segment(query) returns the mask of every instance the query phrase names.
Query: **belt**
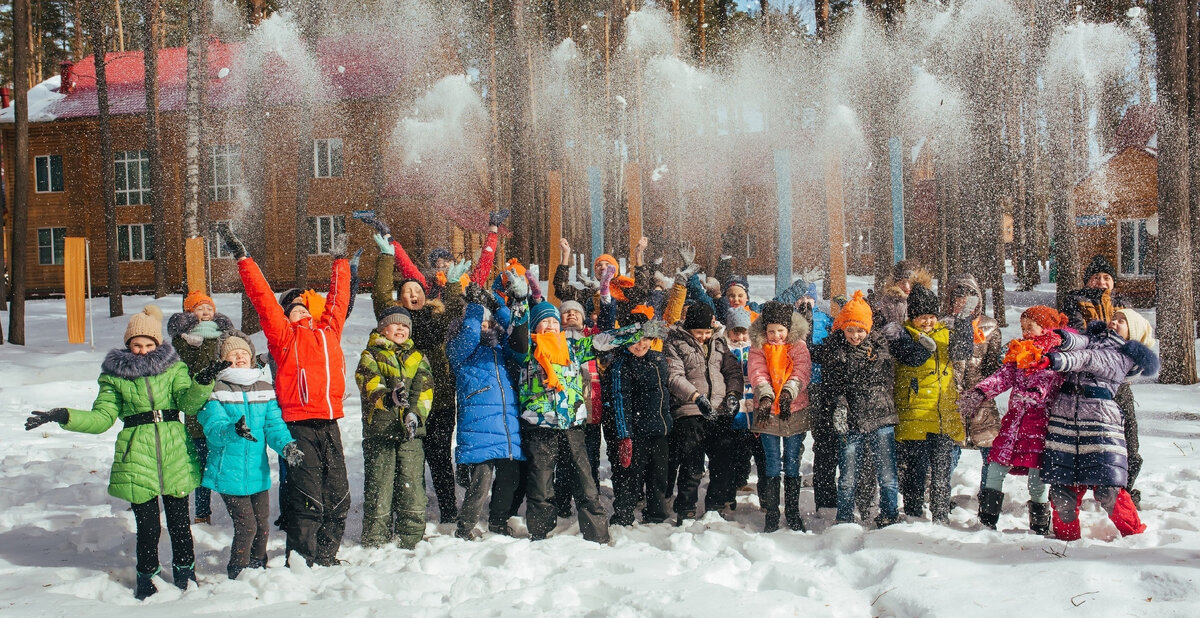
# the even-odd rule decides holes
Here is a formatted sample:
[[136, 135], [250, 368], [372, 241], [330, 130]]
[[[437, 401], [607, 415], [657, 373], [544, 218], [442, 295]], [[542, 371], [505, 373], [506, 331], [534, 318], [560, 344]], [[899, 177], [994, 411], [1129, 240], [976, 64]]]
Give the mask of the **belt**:
[[132, 415], [122, 419], [126, 428], [152, 423], [171, 422], [180, 422], [179, 414], [181, 413], [177, 410], [156, 410]]
[[1064, 394], [1075, 395], [1081, 396], [1087, 398], [1113, 400], [1113, 395], [1106, 387], [1083, 385], [1069, 382], [1062, 385], [1060, 392]]

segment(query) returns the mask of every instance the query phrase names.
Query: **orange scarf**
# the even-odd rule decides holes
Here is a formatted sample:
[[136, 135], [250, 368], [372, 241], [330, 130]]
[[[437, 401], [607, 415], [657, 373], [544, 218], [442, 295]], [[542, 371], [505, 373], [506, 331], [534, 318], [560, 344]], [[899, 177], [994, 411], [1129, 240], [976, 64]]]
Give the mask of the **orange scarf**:
[[986, 342], [986, 337], [983, 333], [979, 326], [980, 317], [978, 317], [973, 320], [972, 325], [974, 337], [974, 344], [981, 344]]
[[554, 333], [531, 334], [534, 347], [533, 358], [541, 367], [545, 375], [544, 383], [547, 387], [560, 392], [565, 390], [553, 368], [554, 365], [563, 366], [570, 364], [568, 343], [564, 333], [560, 332]]
[[764, 344], [763, 351], [767, 364], [768, 372], [775, 398], [771, 412], [775, 415], [780, 414], [779, 401], [783, 386], [790, 378], [793, 370], [793, 363], [789, 353], [789, 346], [785, 344]]

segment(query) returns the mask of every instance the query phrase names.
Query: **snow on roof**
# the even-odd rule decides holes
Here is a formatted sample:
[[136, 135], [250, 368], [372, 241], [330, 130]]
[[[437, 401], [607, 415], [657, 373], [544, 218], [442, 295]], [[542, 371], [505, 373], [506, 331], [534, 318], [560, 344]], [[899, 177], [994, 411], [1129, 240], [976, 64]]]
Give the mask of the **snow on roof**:
[[[67, 96], [59, 92], [61, 80], [61, 75], [56, 75], [31, 88], [28, 93], [28, 110], [30, 122], [44, 122], [57, 119], [52, 110], [53, 105]], [[0, 123], [9, 123], [14, 122], [14, 108], [15, 102], [11, 102], [8, 106], [0, 110]]]

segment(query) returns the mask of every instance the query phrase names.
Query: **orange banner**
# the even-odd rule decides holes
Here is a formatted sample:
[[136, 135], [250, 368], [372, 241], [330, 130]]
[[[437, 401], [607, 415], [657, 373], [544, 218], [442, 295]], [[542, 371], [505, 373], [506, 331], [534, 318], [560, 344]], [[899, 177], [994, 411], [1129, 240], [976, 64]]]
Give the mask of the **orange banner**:
[[67, 237], [64, 243], [64, 289], [65, 293], [68, 340], [70, 344], [83, 344], [86, 339], [86, 271], [87, 239], [82, 237]]
[[207, 294], [206, 275], [206, 246], [204, 236], [185, 239], [185, 252], [186, 274], [188, 286], [188, 292], [199, 291]]

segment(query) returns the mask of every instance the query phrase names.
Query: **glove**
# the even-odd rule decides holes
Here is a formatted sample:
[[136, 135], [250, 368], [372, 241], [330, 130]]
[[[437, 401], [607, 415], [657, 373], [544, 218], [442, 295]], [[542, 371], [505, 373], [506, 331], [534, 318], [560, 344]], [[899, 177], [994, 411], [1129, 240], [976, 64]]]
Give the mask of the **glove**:
[[506, 291], [510, 299], [515, 300], [522, 300], [529, 297], [529, 288], [528, 283], [523, 275], [519, 275], [512, 269], [507, 272], [507, 284]]
[[330, 254], [334, 260], [343, 259], [347, 256], [348, 252], [349, 239], [349, 235], [345, 233], [336, 235], [333, 241], [330, 250]]
[[390, 236], [390, 229], [384, 222], [372, 216], [373, 217], [365, 217], [361, 219], [363, 223], [375, 229], [377, 235], [381, 237], [385, 238]]
[[618, 446], [619, 463], [622, 468], [628, 468], [631, 466], [633, 453], [633, 447], [631, 438], [627, 438], [619, 439]]
[[918, 343], [928, 351], [932, 352], [936, 351], [937, 344], [934, 340], [927, 335], [922, 333], [918, 338]]
[[737, 394], [731, 393], [725, 397], [724, 407], [726, 415], [731, 416], [735, 415], [739, 410], [739, 405], [741, 398]]
[[779, 409], [780, 411], [779, 416], [781, 420], [786, 420], [790, 417], [791, 413], [792, 395], [787, 390], [783, 390], [779, 396]]
[[365, 249], [359, 248], [350, 260], [350, 266], [352, 274], [356, 274], [359, 267], [361, 257]]
[[1044, 370], [1050, 368], [1050, 360], [1044, 356], [1037, 361], [1037, 362], [1033, 364], [1031, 368], [1034, 370]]
[[25, 429], [28, 431], [50, 422], [54, 422], [62, 424], [69, 422], [69, 411], [65, 408], [55, 408], [48, 411], [33, 411], [29, 417], [25, 420]]
[[398, 409], [404, 409], [408, 407], [408, 399], [407, 386], [402, 383], [391, 390], [389, 395], [392, 406]]
[[1045, 355], [1042, 360], [1046, 362], [1046, 368], [1051, 369], [1056, 365], [1056, 360], [1060, 357], [1060, 353], [1056, 352], [1052, 352]]
[[599, 284], [599, 292], [602, 297], [607, 297], [611, 295], [611, 289], [610, 291], [611, 281], [616, 273], [616, 269], [610, 266], [606, 267], [605, 272], [601, 274], [601, 278]]
[[491, 294], [472, 281], [468, 286], [464, 292], [464, 300], [469, 304], [475, 304], [487, 307], [492, 299]]
[[490, 213], [489, 216], [488, 225], [498, 227], [504, 224], [505, 221], [509, 218], [511, 211], [507, 209], [501, 209]]
[[594, 292], [600, 290], [600, 283], [586, 274], [581, 273], [577, 275], [579, 282], [586, 288]]
[[681, 243], [678, 249], [678, 251], [685, 268], [695, 262], [696, 250], [694, 246], [690, 243]]
[[651, 320], [642, 325], [642, 336], [645, 338], [662, 339], [666, 337], [670, 329], [663, 320]]
[[467, 488], [470, 486], [471, 478], [471, 470], [469, 464], [456, 464], [455, 474], [456, 482], [460, 487]]
[[758, 400], [755, 413], [759, 415], [766, 415], [771, 413], [774, 401], [774, 397], [763, 397]]
[[303, 452], [295, 441], [286, 444], [281, 453], [281, 454], [289, 467], [297, 467], [301, 465], [304, 459]]
[[693, 263], [688, 264], [675, 273], [674, 283], [686, 287], [688, 280], [696, 273], [700, 270], [700, 265], [693, 262]]
[[387, 238], [377, 233], [372, 236], [373, 239], [378, 247], [381, 254], [394, 256], [394, 248]]
[[706, 397], [701, 395], [696, 398], [694, 403], [696, 404], [703, 418], [707, 420], [715, 420], [716, 416], [715, 412], [710, 402]]
[[525, 275], [526, 281], [528, 285], [530, 298], [536, 301], [538, 301], [544, 297], [539, 283], [532, 270], [532, 269], [526, 271]]
[[416, 432], [420, 424], [419, 419], [415, 413], [409, 412], [403, 417], [408, 439], [412, 439], [416, 437]]
[[232, 363], [228, 361], [215, 361], [194, 375], [194, 381], [202, 385], [207, 385], [212, 384], [218, 374], [222, 371], [231, 366]]
[[664, 290], [670, 290], [676, 281], [673, 278], [669, 277], [658, 271], [654, 271], [654, 276], [655, 282], [658, 287]]
[[242, 240], [234, 233], [230, 227], [224, 225], [223, 234], [224, 246], [229, 252], [233, 254], [237, 261], [248, 256], [248, 252], [246, 246]]
[[961, 394], [958, 398], [956, 405], [964, 423], [969, 423], [975, 416], [981, 404], [986, 399], [985, 394], [973, 387], [972, 389]]
[[965, 297], [963, 306], [955, 315], [956, 319], [967, 320], [973, 319], [977, 308], [980, 306], [980, 300], [978, 296], [971, 295]]
[[234, 427], [236, 434], [241, 437], [252, 442], [256, 442], [258, 441], [253, 435], [246, 423], [246, 417], [243, 415], [237, 422]]
[[902, 327], [900, 323], [896, 322], [889, 322], [879, 329], [881, 333], [888, 341], [893, 341], [899, 338], [902, 332]]
[[448, 282], [458, 282], [470, 269], [473, 262], [469, 260], [461, 260], [451, 264], [446, 270], [445, 275]]

